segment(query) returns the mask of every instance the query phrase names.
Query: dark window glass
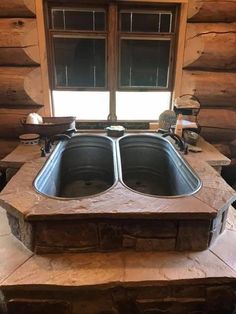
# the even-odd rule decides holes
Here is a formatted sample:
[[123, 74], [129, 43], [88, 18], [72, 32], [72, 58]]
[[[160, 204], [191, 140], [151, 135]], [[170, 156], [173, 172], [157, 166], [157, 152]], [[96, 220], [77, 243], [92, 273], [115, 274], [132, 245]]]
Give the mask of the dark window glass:
[[63, 11], [61, 10], [52, 10], [52, 28], [55, 29], [64, 29], [63, 15]]
[[53, 38], [54, 46], [56, 85], [58, 86], [79, 87], [105, 87], [105, 47], [106, 43], [105, 39], [95, 39], [73, 38]]
[[121, 13], [121, 31], [128, 32], [130, 32], [131, 26], [131, 13]]
[[105, 10], [104, 12], [100, 11], [96, 11], [64, 10], [53, 10], [52, 13], [52, 27], [55, 29], [76, 30], [85, 31], [104, 31], [105, 29]]
[[105, 21], [106, 17], [105, 16], [105, 12], [95, 12], [95, 30], [100, 31], [104, 31], [106, 29], [106, 25]]
[[65, 22], [66, 26], [65, 28], [69, 30], [93, 30], [93, 26], [94, 20], [93, 12], [73, 11], [66, 11], [65, 14]]
[[172, 27], [171, 22], [171, 14], [161, 14], [161, 16], [160, 21], [161, 19], [160, 28], [160, 32], [169, 32], [173, 31], [170, 29], [172, 28], [171, 25]]
[[159, 18], [159, 14], [148, 14], [140, 13], [142, 14], [136, 13], [134, 13], [132, 19], [132, 31], [135, 32], [158, 32]]
[[141, 13], [131, 12], [129, 13], [125, 12], [121, 12], [121, 31], [126, 32], [160, 32], [171, 32], [171, 18], [172, 14], [170, 13]]
[[121, 53], [120, 76], [120, 83], [121, 87], [149, 87], [153, 88], [158, 87], [168, 87], [169, 58], [170, 54], [170, 40], [139, 40], [121, 39]]

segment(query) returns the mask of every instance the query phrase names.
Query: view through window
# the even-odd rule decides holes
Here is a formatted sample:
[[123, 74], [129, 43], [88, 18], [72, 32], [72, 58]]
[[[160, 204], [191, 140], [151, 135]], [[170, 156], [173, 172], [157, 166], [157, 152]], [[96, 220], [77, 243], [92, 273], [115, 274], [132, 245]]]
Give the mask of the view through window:
[[54, 114], [58, 116], [74, 115], [81, 120], [105, 120], [109, 117], [120, 120], [156, 120], [161, 112], [170, 106], [173, 81], [176, 23], [176, 8], [172, 6], [134, 5], [130, 6], [128, 1], [116, 4], [98, 5], [94, 6], [75, 1], [70, 7], [64, 0], [57, 3], [53, 2], [48, 6], [49, 18], [49, 30], [48, 34], [50, 47], [51, 82], [53, 93]]

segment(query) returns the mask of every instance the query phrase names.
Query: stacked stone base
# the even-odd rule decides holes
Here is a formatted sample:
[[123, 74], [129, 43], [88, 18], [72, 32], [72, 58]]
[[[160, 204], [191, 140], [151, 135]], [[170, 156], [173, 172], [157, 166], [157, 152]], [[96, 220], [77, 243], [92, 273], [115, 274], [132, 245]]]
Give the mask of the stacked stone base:
[[97, 287], [91, 288], [75, 289], [66, 288], [61, 289], [57, 288], [44, 290], [39, 288], [36, 291], [26, 287], [22, 290], [14, 288], [14, 291], [5, 291], [2, 303], [2, 313], [7, 314], [50, 314], [54, 313], [61, 314], [148, 314], [152, 313], [159, 314], [165, 313], [172, 314], [233, 314], [235, 310], [236, 299], [235, 296], [236, 286], [228, 283], [214, 283], [206, 285], [203, 282], [197, 285], [190, 282], [186, 282], [180, 285], [141, 286], [131, 287], [122, 287], [120, 286], [108, 288]]

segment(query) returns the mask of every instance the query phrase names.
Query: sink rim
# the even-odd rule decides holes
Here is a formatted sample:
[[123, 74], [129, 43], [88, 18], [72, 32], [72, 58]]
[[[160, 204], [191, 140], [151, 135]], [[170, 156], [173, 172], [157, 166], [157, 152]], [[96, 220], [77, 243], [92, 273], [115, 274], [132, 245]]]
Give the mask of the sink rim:
[[[173, 199], [187, 197], [192, 196], [198, 192], [202, 187], [203, 185], [202, 181], [197, 174], [185, 159], [181, 155], [176, 149], [172, 143], [165, 138], [162, 137], [157, 135], [145, 133], [142, 133], [138, 134], [127, 134], [119, 138], [116, 142], [117, 161], [118, 161], [117, 165], [118, 169], [118, 176], [119, 180], [124, 187], [135, 193], [137, 193], [141, 195], [155, 198], [168, 199]], [[171, 146], [171, 147], [177, 155], [182, 161], [193, 176], [197, 179], [198, 183], [198, 185], [196, 189], [192, 192], [184, 194], [174, 195], [157, 195], [139, 192], [139, 191], [133, 189], [124, 183], [123, 178], [122, 163], [121, 159], [120, 142], [123, 139], [128, 137], [147, 137], [158, 138], [166, 143]]]
[[[154, 134], [145, 133], [133, 134], [126, 134], [119, 138], [115, 139], [105, 135], [91, 134], [79, 134], [74, 136], [73, 138], [80, 137], [91, 137], [104, 138], [110, 141], [112, 145], [113, 164], [114, 174], [114, 182], [109, 188], [104, 191], [90, 195], [77, 197], [66, 197], [54, 196], [46, 194], [42, 192], [37, 188], [37, 184], [40, 177], [45, 170], [44, 169], [48, 164], [49, 166], [55, 156], [60, 153], [60, 149], [62, 149], [61, 153], [66, 149], [62, 147], [66, 145], [67, 141], [59, 141], [55, 148], [42, 167], [35, 177], [32, 183], [34, 190], [39, 194], [47, 198], [61, 201], [65, 201], [80, 200], [97, 197], [108, 192], [113, 189], [116, 185], [120, 183], [127, 189], [134, 193], [145, 196], [154, 198], [167, 199], [173, 199], [187, 197], [191, 196], [197, 193], [203, 186], [202, 181], [197, 174], [185, 159], [181, 155], [175, 148], [173, 144], [165, 138]], [[193, 176], [197, 179], [198, 183], [198, 187], [193, 192], [185, 194], [174, 195], [170, 196], [162, 195], [156, 195], [145, 193], [140, 192], [131, 188], [124, 183], [122, 173], [122, 168], [120, 146], [120, 141], [128, 137], [145, 137], [158, 138], [170, 145], [173, 150], [182, 161]]]
[[61, 153], [61, 155], [66, 148], [62, 146], [66, 145], [67, 141], [59, 141], [53, 151], [45, 162], [40, 170], [35, 177], [32, 183], [34, 190], [39, 194], [45, 197], [56, 200], [63, 201], [81, 200], [99, 196], [109, 191], [115, 187], [118, 183], [119, 181], [117, 156], [115, 144], [114, 140], [109, 137], [104, 135], [90, 134], [79, 134], [74, 136], [71, 138], [82, 137], [90, 137], [105, 138], [110, 141], [110, 142], [112, 146], [113, 164], [114, 176], [114, 183], [107, 189], [101, 192], [86, 196], [72, 197], [66, 197], [54, 196], [46, 194], [41, 191], [37, 188], [37, 184], [41, 176], [45, 170], [45, 168], [49, 167], [50, 169], [50, 163], [52, 163], [54, 158], [60, 153]]

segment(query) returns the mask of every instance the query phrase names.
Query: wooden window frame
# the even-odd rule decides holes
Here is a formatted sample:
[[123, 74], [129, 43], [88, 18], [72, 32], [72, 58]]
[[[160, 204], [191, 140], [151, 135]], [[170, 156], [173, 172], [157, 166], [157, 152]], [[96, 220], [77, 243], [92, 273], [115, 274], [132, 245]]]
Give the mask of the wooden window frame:
[[[108, 32], [107, 37], [108, 58], [107, 65], [107, 89], [110, 93], [110, 113], [107, 120], [116, 121], [116, 91], [119, 90], [118, 85], [119, 79], [117, 74], [119, 73], [118, 69], [119, 63], [116, 55], [119, 48], [119, 43], [120, 33], [117, 37], [118, 27], [119, 20], [118, 9], [118, 5], [134, 7], [135, 5], [142, 6], [159, 6], [160, 4], [167, 5], [179, 5], [178, 19], [175, 19], [178, 26], [176, 29], [176, 38], [175, 59], [171, 66], [174, 67], [173, 75], [171, 80], [172, 88], [172, 99], [180, 95], [184, 52], [185, 36], [187, 21], [187, 16], [188, 0], [151, 0], [115, 0], [111, 3], [107, 0], [101, 0], [101, 4], [105, 5], [109, 3], [108, 15], [106, 23]], [[53, 116], [53, 112], [52, 97], [51, 93], [52, 89], [52, 81], [50, 73], [50, 58], [47, 47], [47, 34], [46, 25], [48, 25], [48, 13], [45, 9], [47, 0], [36, 0], [36, 14], [39, 37], [39, 43], [41, 66], [43, 89], [44, 106], [42, 113], [46, 116]], [[88, 7], [87, 0], [80, 0], [80, 5]], [[96, 7], [98, 2], [93, 5], [91, 2], [91, 7]], [[89, 90], [87, 89], [77, 89], [73, 88], [72, 90]], [[115, 17], [115, 23], [110, 21]], [[131, 33], [135, 37], [138, 33]], [[151, 91], [155, 91], [158, 89], [151, 89]], [[135, 89], [139, 91], [143, 89]], [[125, 90], [130, 92], [130, 89]], [[85, 32], [87, 35], [89, 32]]]

